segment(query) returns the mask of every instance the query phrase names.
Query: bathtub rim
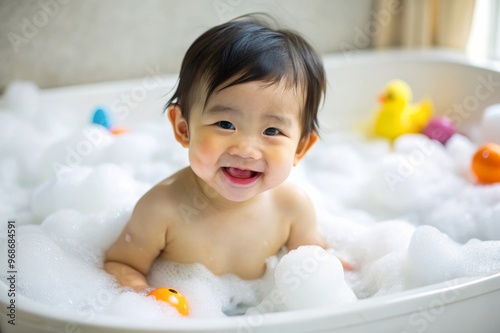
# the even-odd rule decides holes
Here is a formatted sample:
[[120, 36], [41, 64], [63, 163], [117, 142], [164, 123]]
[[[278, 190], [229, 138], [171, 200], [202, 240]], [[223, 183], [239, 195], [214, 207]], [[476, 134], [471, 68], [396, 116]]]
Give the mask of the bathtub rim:
[[[454, 279], [389, 295], [365, 299], [335, 307], [329, 307], [270, 313], [263, 313], [261, 325], [247, 325], [253, 329], [292, 326], [297, 325], [308, 325], [315, 326], [328, 324], [327, 328], [345, 328], [388, 319], [387, 313], [392, 317], [410, 316], [429, 309], [463, 301], [500, 290], [500, 272], [491, 275], [480, 277], [471, 277]], [[80, 327], [108, 329], [139, 329], [145, 332], [186, 331], [199, 332], [217, 332], [235, 330], [245, 323], [245, 316], [240, 316], [220, 318], [201, 318], [175, 319], [167, 326], [163, 323], [139, 323], [119, 316], [101, 315], [89, 321], [84, 319], [76, 313], [64, 312], [54, 307], [40, 303], [20, 295], [16, 299], [16, 321], [35, 326], [39, 324], [40, 318], [46, 321], [62, 323], [71, 323]], [[4, 313], [9, 300], [7, 296], [7, 287], [2, 280], [0, 284], [0, 301]], [[443, 299], [444, 293], [451, 293], [456, 296], [451, 299]]]
[[481, 69], [488, 70], [500, 73], [500, 60], [483, 58], [472, 57], [459, 50], [448, 48], [430, 48], [414, 49], [388, 48], [390, 49], [376, 50], [372, 49], [366, 50], [359, 50], [349, 55], [349, 52], [338, 52], [326, 54], [322, 56], [323, 61], [326, 69], [335, 68], [339, 68], [346, 65], [351, 66], [361, 64], [384, 64], [398, 62], [408, 63], [415, 62], [429, 62], [439, 64], [443, 63], [466, 66]]
[[[459, 50], [448, 48], [434, 48], [412, 49], [391, 48], [382, 50], [366, 49], [349, 52], [337, 52], [322, 54], [321, 57], [326, 70], [340, 68], [347, 65], [348, 67], [361, 64], [384, 64], [398, 62], [408, 63], [415, 62], [446, 63], [465, 66], [492, 71], [500, 73], [500, 60], [470, 57], [465, 53]], [[134, 78], [77, 84], [73, 85], [39, 88], [41, 96], [50, 100], [65, 97], [80, 97], [84, 94], [98, 94], [102, 95], [124, 91], [138, 85], [146, 76]], [[172, 89], [169, 93], [173, 93], [173, 89], [177, 83], [178, 79], [178, 73], [163, 73], [157, 76], [161, 83], [157, 83], [159, 88], [168, 88]], [[0, 108], [5, 102], [4, 95], [5, 91], [0, 94]]]

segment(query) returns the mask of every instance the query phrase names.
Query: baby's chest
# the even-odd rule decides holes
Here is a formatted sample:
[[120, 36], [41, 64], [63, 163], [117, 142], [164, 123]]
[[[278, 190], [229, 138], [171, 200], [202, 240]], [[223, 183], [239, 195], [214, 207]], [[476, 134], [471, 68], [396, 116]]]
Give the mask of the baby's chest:
[[188, 263], [202, 263], [216, 274], [233, 273], [250, 276], [258, 276], [263, 268], [268, 257], [277, 254], [288, 238], [289, 228], [285, 222], [262, 218], [258, 220], [235, 219], [231, 221], [197, 221], [176, 230], [172, 230], [170, 240], [168, 236], [164, 258], [172, 261]]

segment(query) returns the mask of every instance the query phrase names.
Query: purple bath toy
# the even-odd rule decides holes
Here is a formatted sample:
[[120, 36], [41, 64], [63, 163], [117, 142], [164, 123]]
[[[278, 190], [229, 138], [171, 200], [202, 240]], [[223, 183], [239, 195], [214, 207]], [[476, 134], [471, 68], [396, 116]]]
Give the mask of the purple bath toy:
[[445, 144], [452, 135], [456, 133], [455, 126], [451, 119], [445, 116], [440, 116], [438, 117], [432, 118], [422, 132], [431, 139], [437, 140], [443, 144]]

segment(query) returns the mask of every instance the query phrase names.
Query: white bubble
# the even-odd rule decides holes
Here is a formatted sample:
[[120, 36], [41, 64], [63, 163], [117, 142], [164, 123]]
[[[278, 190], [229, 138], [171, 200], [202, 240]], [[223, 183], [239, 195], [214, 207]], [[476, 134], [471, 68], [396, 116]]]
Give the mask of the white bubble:
[[406, 281], [409, 287], [417, 287], [461, 277], [486, 275], [500, 270], [500, 242], [482, 242], [478, 240], [472, 240], [463, 245], [452, 240], [445, 234], [433, 227], [429, 226], [420, 226], [416, 231], [411, 241], [403, 267]]
[[37, 86], [32, 82], [26, 81], [15, 81], [6, 87], [4, 97], [6, 101], [8, 109], [15, 113], [21, 117], [27, 120], [32, 117], [38, 111], [39, 105], [39, 90]]
[[492, 142], [500, 144], [500, 134], [498, 130], [500, 127], [500, 104], [496, 104], [488, 106], [484, 111], [481, 122], [481, 128], [485, 143], [486, 142]]
[[352, 291], [345, 282], [342, 265], [338, 258], [317, 246], [301, 246], [282, 257], [275, 270], [276, 288], [283, 296], [283, 305], [285, 309], [292, 310], [330, 306], [352, 302], [357, 299]]
[[55, 178], [40, 185], [34, 191], [32, 206], [34, 213], [43, 218], [58, 210], [65, 209], [73, 209], [85, 213], [95, 213], [122, 207], [132, 207], [137, 201], [147, 190], [148, 186], [134, 180], [130, 174], [114, 164], [104, 164], [93, 168], [80, 166], [74, 167], [72, 171], [59, 178]]

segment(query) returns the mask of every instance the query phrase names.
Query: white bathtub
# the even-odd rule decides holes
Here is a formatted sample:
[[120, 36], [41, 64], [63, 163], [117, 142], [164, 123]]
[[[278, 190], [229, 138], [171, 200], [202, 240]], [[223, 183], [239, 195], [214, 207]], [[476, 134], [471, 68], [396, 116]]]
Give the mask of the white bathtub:
[[[168, 327], [145, 323], [140, 327], [122, 318], [101, 317], [90, 320], [76, 314], [68, 314], [21, 296], [16, 299], [16, 326], [8, 324], [8, 289], [3, 280], [0, 284], [0, 305], [3, 316], [0, 322], [1, 332], [200, 332], [399, 332], [500, 332], [500, 317], [497, 312], [500, 301], [500, 273], [489, 277], [459, 279], [387, 296], [362, 300], [352, 304], [329, 308], [207, 320], [197, 319], [172, 321]], [[446, 51], [416, 51], [411, 52], [393, 51], [387, 52], [330, 55], [324, 59], [329, 79], [329, 89], [325, 106], [320, 122], [324, 131], [353, 127], [374, 108], [375, 102], [362, 96], [376, 96], [387, 81], [396, 77], [408, 81], [414, 90], [414, 99], [420, 99], [428, 91], [436, 92], [432, 96], [437, 114], [447, 114], [457, 122], [464, 131], [479, 121], [483, 110], [487, 105], [500, 103], [500, 78], [500, 66], [493, 63], [474, 63], [457, 53]], [[68, 105], [82, 121], [88, 121], [88, 111], [101, 103], [111, 105], [123, 116], [120, 122], [125, 126], [146, 118], [160, 117], [165, 95], [176, 81], [175, 76], [159, 77], [152, 74], [148, 74], [139, 80], [46, 90], [42, 92], [41, 107], [57, 102]], [[461, 113], [453, 104], [463, 105]], [[487, 81], [494, 83], [486, 87]]]

